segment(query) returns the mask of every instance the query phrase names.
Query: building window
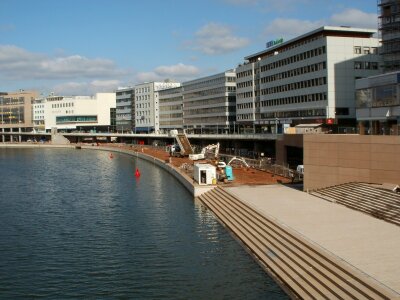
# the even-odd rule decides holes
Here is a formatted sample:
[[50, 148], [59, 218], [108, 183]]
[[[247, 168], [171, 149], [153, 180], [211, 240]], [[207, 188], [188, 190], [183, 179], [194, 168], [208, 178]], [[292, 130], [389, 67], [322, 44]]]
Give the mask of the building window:
[[354, 53], [357, 54], [361, 54], [361, 47], [357, 46], [355, 47], [354, 48]]

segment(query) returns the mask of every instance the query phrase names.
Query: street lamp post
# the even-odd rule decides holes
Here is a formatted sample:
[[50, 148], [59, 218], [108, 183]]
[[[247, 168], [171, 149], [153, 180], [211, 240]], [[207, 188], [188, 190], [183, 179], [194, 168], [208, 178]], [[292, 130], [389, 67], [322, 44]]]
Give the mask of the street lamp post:
[[234, 125], [234, 134], [236, 134], [236, 121], [233, 121]]
[[278, 118], [275, 118], [275, 126], [276, 136], [278, 133]]

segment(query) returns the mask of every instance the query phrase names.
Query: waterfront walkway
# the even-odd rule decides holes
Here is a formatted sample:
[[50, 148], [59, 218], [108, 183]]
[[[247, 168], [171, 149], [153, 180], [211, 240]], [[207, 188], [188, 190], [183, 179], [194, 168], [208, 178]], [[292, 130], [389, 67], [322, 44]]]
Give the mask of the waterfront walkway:
[[379, 283], [400, 294], [400, 226], [394, 225], [360, 212], [349, 209], [343, 206], [325, 201], [319, 198], [283, 185], [255, 186], [244, 186], [226, 188], [227, 191], [262, 214], [275, 221], [284, 227], [288, 228], [313, 244], [334, 255], [349, 265], [368, 275]]

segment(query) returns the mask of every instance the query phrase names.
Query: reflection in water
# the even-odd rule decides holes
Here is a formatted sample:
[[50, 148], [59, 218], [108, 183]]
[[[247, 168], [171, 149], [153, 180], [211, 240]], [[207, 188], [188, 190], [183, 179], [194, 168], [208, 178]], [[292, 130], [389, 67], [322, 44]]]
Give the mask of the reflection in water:
[[[107, 152], [85, 150], [45, 149], [0, 149], [0, 297], [5, 299], [26, 298], [74, 299], [79, 298], [186, 299], [288, 299], [285, 295], [218, 223], [209, 212], [194, 203], [191, 195], [172, 177], [152, 164], [126, 155], [116, 154], [110, 160]], [[141, 179], [135, 179], [134, 171], [140, 163]]]

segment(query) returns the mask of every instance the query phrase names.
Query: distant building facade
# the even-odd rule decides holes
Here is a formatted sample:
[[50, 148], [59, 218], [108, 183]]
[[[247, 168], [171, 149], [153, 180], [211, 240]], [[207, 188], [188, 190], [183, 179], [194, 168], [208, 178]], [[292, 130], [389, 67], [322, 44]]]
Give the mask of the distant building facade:
[[116, 127], [117, 131], [133, 131], [135, 127], [135, 107], [134, 103], [135, 99], [135, 88], [131, 87], [121, 88], [116, 90]]
[[161, 90], [178, 87], [182, 84], [179, 83], [166, 81], [164, 82], [154, 82], [142, 83], [135, 86], [135, 100], [134, 104], [135, 116], [135, 126], [134, 131], [138, 133], [141, 132], [151, 132], [160, 133], [159, 105], [159, 96], [158, 92]]
[[44, 132], [45, 130], [45, 110], [44, 112], [46, 99], [45, 97], [38, 97], [40, 98], [36, 98], [33, 102], [32, 111], [33, 126], [33, 130], [36, 132]]
[[6, 92], [0, 93], [0, 127], [6, 131], [23, 131], [27, 132], [33, 130], [32, 115], [32, 104], [37, 97], [38, 97], [38, 93], [35, 91], [24, 91], [22, 90], [18, 92]]
[[291, 126], [303, 123], [322, 123], [344, 125], [350, 124], [354, 126], [356, 122], [355, 105], [355, 80], [380, 73], [381, 58], [378, 54], [379, 40], [373, 37], [375, 30], [344, 27], [337, 27], [325, 26], [285, 42], [281, 40], [268, 44], [269, 48], [255, 54], [245, 57], [245, 62], [237, 67], [237, 99], [236, 109], [237, 123], [247, 126], [254, 126], [254, 132], [282, 132], [282, 127]]
[[360, 133], [363, 134], [381, 134], [385, 135], [392, 134], [398, 135], [400, 133], [399, 129], [400, 121], [400, 72], [396, 72], [388, 73], [363, 79], [357, 80], [356, 85], [356, 96], [357, 120], [359, 121]]
[[181, 87], [172, 88], [159, 91], [159, 109], [160, 131], [166, 133], [173, 129], [183, 130], [183, 88]]
[[234, 124], [236, 117], [235, 113], [236, 107], [236, 74], [235, 70], [228, 70], [228, 71], [210, 76], [197, 79], [183, 83], [183, 124], [185, 131], [197, 133], [226, 133], [233, 132]]
[[383, 57], [384, 65], [383, 67], [385, 72], [391, 72], [400, 70], [400, 4], [398, 0], [378, 0], [378, 7], [380, 12], [379, 17], [379, 27], [381, 35], [382, 43], [381, 53]]
[[45, 127], [46, 131], [50, 131], [52, 127], [62, 131], [111, 132], [115, 130], [116, 124], [116, 93], [98, 93], [94, 96], [76, 96], [72, 97], [58, 96], [48, 96], [44, 105], [45, 119]]

